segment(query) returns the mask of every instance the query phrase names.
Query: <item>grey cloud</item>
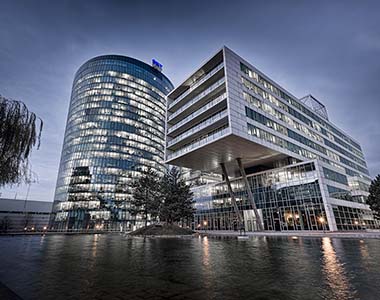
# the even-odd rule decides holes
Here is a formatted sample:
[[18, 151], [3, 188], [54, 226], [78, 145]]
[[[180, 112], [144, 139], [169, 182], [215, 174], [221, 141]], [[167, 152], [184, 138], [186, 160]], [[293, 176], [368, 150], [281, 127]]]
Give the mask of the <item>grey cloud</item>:
[[[33, 153], [32, 163], [34, 170], [39, 173], [40, 183], [31, 186], [29, 198], [51, 201], [53, 197], [73, 76], [80, 65], [89, 58], [100, 54], [113, 53], [135, 57], [147, 62], [153, 57], [164, 63], [164, 71], [176, 85], [225, 43], [299, 98], [310, 92], [328, 107], [330, 119], [362, 144], [372, 176], [380, 173], [379, 149], [380, 145], [380, 103], [379, 99], [380, 55], [380, 2], [376, 1], [145, 1], [9, 1], [1, 1], [0, 14], [0, 94], [25, 101], [28, 107], [44, 119], [46, 125], [41, 149]], [[25, 195], [26, 187], [3, 189], [3, 195]]]

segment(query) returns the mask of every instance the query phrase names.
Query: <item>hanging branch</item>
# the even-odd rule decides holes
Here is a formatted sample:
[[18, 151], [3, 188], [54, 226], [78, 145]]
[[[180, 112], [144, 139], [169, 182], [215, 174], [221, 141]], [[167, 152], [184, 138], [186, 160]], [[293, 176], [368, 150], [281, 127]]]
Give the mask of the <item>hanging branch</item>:
[[9, 184], [19, 184], [23, 182], [30, 183], [32, 179], [32, 173], [29, 167], [29, 157], [32, 150], [36, 145], [37, 150], [40, 145], [41, 134], [44, 122], [33, 113], [29, 111], [23, 102], [5, 98], [0, 95], [0, 187]]

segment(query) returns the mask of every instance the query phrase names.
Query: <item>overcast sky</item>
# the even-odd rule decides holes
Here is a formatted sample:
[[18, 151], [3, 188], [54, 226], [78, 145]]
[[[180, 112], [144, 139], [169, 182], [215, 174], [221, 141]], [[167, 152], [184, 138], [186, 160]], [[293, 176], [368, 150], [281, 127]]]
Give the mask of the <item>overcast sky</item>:
[[[149, 63], [154, 57], [164, 65], [164, 72], [175, 85], [183, 81], [189, 74], [223, 45], [228, 46], [296, 96], [301, 97], [310, 93], [326, 105], [331, 121], [361, 143], [372, 177], [380, 172], [380, 9], [380, 1], [194, 1], [42, 1], [0, 1], [0, 95], [24, 101], [30, 109], [45, 121], [41, 149], [33, 152], [31, 161], [33, 171], [37, 173], [39, 181], [31, 186], [28, 199], [51, 201], [53, 200], [73, 77], [80, 65], [92, 57], [104, 54], [119, 54], [133, 57]], [[2, 190], [2, 197], [26, 199], [26, 188], [22, 186]]]

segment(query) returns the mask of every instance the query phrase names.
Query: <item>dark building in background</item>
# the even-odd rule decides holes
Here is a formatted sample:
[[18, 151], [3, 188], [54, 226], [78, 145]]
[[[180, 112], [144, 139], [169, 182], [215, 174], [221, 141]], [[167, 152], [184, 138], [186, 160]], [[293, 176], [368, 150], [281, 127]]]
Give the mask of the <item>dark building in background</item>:
[[0, 198], [0, 232], [3, 233], [19, 232], [23, 231], [34, 232], [47, 230], [52, 207], [52, 202], [25, 200], [21, 200]]
[[152, 66], [133, 58], [113, 55], [94, 57], [82, 65], [76, 74], [73, 84], [70, 106], [67, 121], [50, 227], [59, 230], [92, 229], [115, 230], [131, 230], [138, 222], [128, 212], [130, 194], [129, 183], [140, 176], [141, 172], [151, 168], [160, 174], [164, 171], [165, 120], [166, 96], [174, 87], [169, 80], [161, 71], [162, 66], [154, 60]]

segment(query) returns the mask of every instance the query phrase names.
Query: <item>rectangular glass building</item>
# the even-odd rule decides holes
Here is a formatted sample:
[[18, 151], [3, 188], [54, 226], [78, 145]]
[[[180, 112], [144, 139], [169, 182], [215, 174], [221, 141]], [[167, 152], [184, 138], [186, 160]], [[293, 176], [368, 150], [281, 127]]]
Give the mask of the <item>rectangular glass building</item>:
[[359, 143], [331, 123], [324, 105], [311, 95], [299, 99], [281, 87], [227, 47], [224, 47], [167, 96], [166, 145], [166, 163], [205, 172], [219, 173], [224, 176], [221, 182], [206, 184], [194, 188], [197, 211], [195, 221], [195, 227], [204, 229], [229, 230], [240, 228], [247, 230], [357, 230], [376, 227], [376, 223], [366, 201], [370, 179], [363, 153]]

